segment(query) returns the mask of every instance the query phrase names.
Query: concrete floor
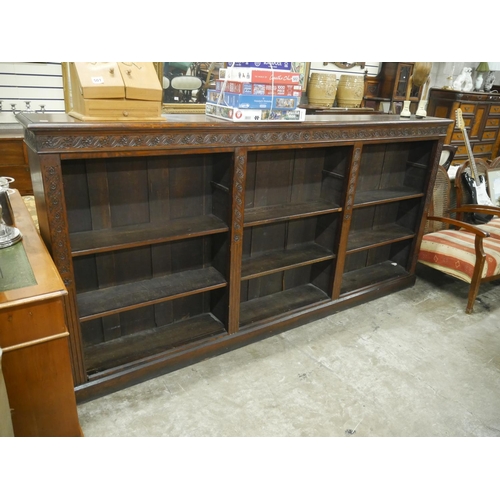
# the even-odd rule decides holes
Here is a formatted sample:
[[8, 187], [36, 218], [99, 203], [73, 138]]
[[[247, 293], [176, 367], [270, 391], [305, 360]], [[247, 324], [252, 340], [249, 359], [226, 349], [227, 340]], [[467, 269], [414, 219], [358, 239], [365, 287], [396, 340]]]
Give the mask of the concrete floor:
[[221, 436], [288, 437], [311, 436], [323, 437], [400, 436], [500, 436], [500, 284], [483, 284], [473, 315], [464, 314], [468, 286], [428, 268], [418, 267], [417, 282], [414, 287], [331, 316], [262, 341], [78, 406], [80, 420], [84, 436]]

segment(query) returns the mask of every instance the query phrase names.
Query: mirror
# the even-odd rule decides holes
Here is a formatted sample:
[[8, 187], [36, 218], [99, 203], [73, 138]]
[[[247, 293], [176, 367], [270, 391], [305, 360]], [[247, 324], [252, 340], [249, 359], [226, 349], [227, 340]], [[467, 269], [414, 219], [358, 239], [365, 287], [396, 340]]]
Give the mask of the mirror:
[[163, 113], [204, 113], [207, 93], [208, 88], [215, 88], [215, 81], [218, 77], [219, 69], [224, 67], [226, 63], [220, 62], [156, 62], [155, 65], [157, 73], [163, 88], [163, 100], [162, 109]]
[[[215, 82], [218, 78], [220, 68], [226, 67], [228, 63], [222, 62], [156, 62], [154, 64], [163, 87], [163, 97], [162, 112], [167, 114], [174, 113], [204, 113], [208, 88], [215, 88]], [[300, 81], [304, 94], [307, 87], [310, 66], [310, 62], [291, 62], [291, 70], [300, 74]]]
[[[333, 64], [342, 69], [350, 69], [354, 67], [359, 65], [363, 70], [365, 66], [365, 62], [333, 62]], [[323, 66], [324, 64], [325, 66], [329, 64], [329, 62], [323, 62]]]

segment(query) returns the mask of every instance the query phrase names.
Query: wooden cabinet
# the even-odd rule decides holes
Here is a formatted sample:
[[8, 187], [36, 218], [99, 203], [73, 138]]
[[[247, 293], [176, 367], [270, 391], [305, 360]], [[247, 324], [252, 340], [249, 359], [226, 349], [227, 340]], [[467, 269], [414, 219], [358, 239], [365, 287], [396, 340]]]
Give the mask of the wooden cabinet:
[[0, 128], [0, 176], [11, 177], [16, 181], [12, 183], [11, 187], [18, 190], [22, 195], [29, 195], [33, 194], [26, 146], [24, 142], [24, 134], [22, 128], [13, 126], [11, 127], [4, 127]]
[[81, 436], [81, 431], [78, 419], [68, 339], [69, 335], [65, 319], [67, 291], [35, 227], [18, 191], [10, 190], [0, 192], [0, 200], [6, 222], [13, 224], [22, 232], [23, 240], [10, 247], [0, 249], [0, 345], [3, 351], [2, 366], [11, 412], [15, 436]]
[[37, 115], [18, 116], [25, 128], [41, 232], [70, 294], [66, 310], [71, 334], [73, 366], [77, 398], [83, 401], [226, 351], [414, 284], [417, 250], [423, 229], [422, 222], [449, 119], [403, 120], [384, 114], [351, 116], [312, 116], [302, 123], [231, 123], [199, 115], [168, 115], [165, 123], [85, 123], [57, 115], [42, 123]]
[[496, 93], [474, 92], [465, 92], [432, 88], [430, 92], [427, 112], [428, 116], [445, 117], [450, 118], [455, 121], [449, 127], [446, 139], [446, 143], [458, 146], [453, 164], [460, 164], [468, 159], [467, 150], [462, 132], [455, 126], [456, 112], [458, 108], [462, 109], [462, 114], [473, 153], [475, 158], [492, 159], [497, 158], [500, 141], [500, 94]]
[[[375, 77], [367, 77], [365, 80], [365, 85], [363, 105], [367, 107], [371, 107], [378, 110], [382, 101], [388, 103], [390, 111], [398, 114], [401, 112], [406, 96], [410, 78], [413, 72], [414, 62], [383, 62], [379, 74]], [[410, 108], [411, 112], [415, 114], [422, 91], [422, 87], [412, 86], [409, 99], [411, 101]]]

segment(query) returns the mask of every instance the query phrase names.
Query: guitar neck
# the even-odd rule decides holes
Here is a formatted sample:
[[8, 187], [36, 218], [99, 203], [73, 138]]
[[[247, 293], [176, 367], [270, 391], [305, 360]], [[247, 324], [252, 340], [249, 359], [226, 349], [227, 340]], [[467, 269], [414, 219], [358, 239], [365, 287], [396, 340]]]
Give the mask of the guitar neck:
[[479, 185], [479, 175], [477, 169], [477, 168], [474, 157], [472, 151], [468, 136], [465, 126], [462, 128], [462, 132], [464, 137], [464, 141], [466, 146], [470, 164], [474, 179], [477, 185], [478, 183]]

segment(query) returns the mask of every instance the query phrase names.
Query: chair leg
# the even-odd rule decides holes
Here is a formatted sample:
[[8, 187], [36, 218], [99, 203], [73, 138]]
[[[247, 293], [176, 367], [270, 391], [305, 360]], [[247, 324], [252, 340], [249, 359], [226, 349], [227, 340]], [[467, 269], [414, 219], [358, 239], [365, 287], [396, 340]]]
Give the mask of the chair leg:
[[466, 313], [469, 314], [473, 312], [474, 303], [478, 293], [481, 282], [482, 273], [483, 269], [486, 259], [484, 255], [481, 257], [476, 259], [476, 263], [472, 279], [470, 285], [468, 297], [468, 301], [466, 309]]
[[474, 304], [479, 290], [480, 281], [474, 285], [473, 287], [472, 282], [469, 290], [467, 307], [466, 308], [466, 313], [470, 315], [473, 311]]

